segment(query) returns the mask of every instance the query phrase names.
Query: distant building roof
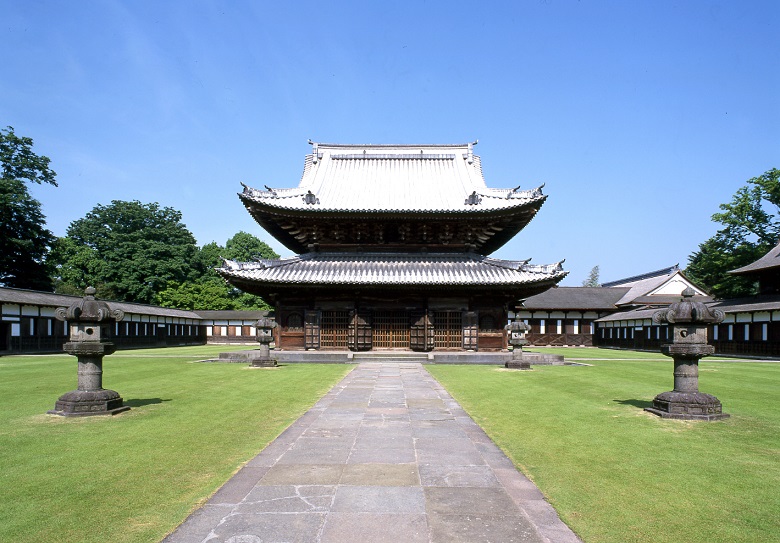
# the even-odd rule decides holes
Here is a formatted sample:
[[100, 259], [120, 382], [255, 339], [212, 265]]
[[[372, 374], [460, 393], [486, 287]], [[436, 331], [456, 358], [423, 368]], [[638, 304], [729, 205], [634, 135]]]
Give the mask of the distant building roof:
[[260, 317], [267, 316], [270, 312], [266, 310], [194, 310], [203, 320], [225, 320], [234, 319], [238, 320], [259, 319]]
[[[636, 276], [635, 281], [622, 283], [622, 287], [629, 287], [628, 291], [616, 302], [616, 306], [621, 307], [630, 305], [651, 304], [667, 304], [679, 300], [679, 296], [686, 287], [692, 287], [698, 296], [706, 296], [706, 292], [688, 280], [676, 266], [670, 268], [642, 276]], [[667, 272], [660, 275], [660, 271]]]
[[778, 244], [762, 257], [752, 263], [737, 269], [729, 271], [728, 273], [736, 275], [746, 275], [758, 272], [762, 272], [770, 270], [780, 269], [780, 244]]
[[[82, 297], [14, 288], [0, 287], [0, 303], [9, 303], [25, 305], [36, 305], [58, 307], [67, 307]], [[127, 313], [195, 319], [200, 319], [197, 313], [187, 310], [173, 309], [150, 305], [106, 300], [110, 305], [112, 309], [120, 309]]]
[[679, 264], [675, 264], [675, 265], [651, 272], [649, 272], [626, 278], [601, 284], [602, 287], [608, 287], [629, 286], [638, 282], [658, 277], [666, 277], [679, 270]]
[[763, 295], [761, 296], [740, 298], [724, 300], [713, 303], [710, 307], [720, 309], [729, 313], [767, 311], [771, 311], [780, 310], [780, 295]]
[[247, 187], [240, 196], [248, 206], [252, 203], [266, 207], [287, 210], [334, 212], [348, 212], [369, 211], [373, 213], [476, 213], [525, 207], [529, 205], [540, 206], [545, 199], [540, 187], [529, 190], [488, 188], [483, 177], [480, 157], [473, 154], [473, 144], [435, 145], [356, 145], [313, 143], [313, 153], [306, 157], [303, 175], [298, 187], [278, 189], [267, 187], [265, 191]]
[[631, 289], [624, 287], [605, 288], [601, 287], [566, 287], [562, 286], [550, 289], [540, 294], [528, 298], [522, 305], [525, 310], [560, 309], [606, 311], [612, 311], [616, 308], [615, 303]]

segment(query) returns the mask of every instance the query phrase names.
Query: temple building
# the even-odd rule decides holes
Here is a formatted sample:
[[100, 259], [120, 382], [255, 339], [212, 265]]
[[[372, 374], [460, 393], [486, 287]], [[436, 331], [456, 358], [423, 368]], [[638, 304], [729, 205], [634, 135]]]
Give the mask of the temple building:
[[439, 350], [499, 350], [507, 347], [504, 326], [509, 312], [519, 300], [544, 292], [567, 276], [560, 263], [533, 266], [528, 260], [503, 261], [489, 256], [526, 226], [547, 199], [540, 187], [529, 190], [487, 188], [482, 172], [480, 157], [473, 153], [473, 144], [445, 145], [352, 145], [312, 143], [312, 153], [306, 156], [302, 179], [297, 187], [256, 189], [245, 186], [239, 197], [256, 221], [297, 256], [252, 262], [226, 261], [218, 272], [234, 286], [262, 297], [276, 309], [276, 349], [325, 349], [361, 351], [383, 349], [424, 351]]

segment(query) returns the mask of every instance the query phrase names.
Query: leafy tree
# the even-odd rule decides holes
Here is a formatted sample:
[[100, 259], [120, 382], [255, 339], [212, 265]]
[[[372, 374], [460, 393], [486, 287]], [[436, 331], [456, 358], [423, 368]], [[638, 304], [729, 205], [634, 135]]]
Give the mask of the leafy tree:
[[265, 243], [258, 238], [245, 232], [239, 232], [229, 239], [223, 247], [214, 242], [208, 243], [199, 249], [196, 268], [203, 274], [195, 281], [181, 282], [169, 282], [166, 289], [157, 294], [156, 303], [164, 307], [198, 310], [241, 310], [268, 309], [269, 307], [261, 298], [241, 291], [230, 285], [213, 270], [220, 265], [223, 258], [241, 261], [249, 261], [261, 258], [279, 258], [277, 254]]
[[599, 278], [600, 274], [600, 270], [598, 264], [591, 269], [588, 276], [582, 283], [582, 287], [596, 287], [600, 286]]
[[709, 288], [712, 294], [719, 298], [727, 298], [754, 295], [757, 291], [755, 283], [750, 278], [728, 275], [728, 271], [747, 265], [761, 257], [777, 244], [780, 231], [780, 170], [772, 169], [760, 176], [751, 179], [735, 193], [730, 202], [719, 206], [721, 212], [713, 215], [712, 220], [724, 226], [714, 236], [699, 245], [699, 249], [690, 256], [686, 274], [692, 280]]
[[32, 151], [33, 142], [31, 138], [17, 136], [11, 126], [0, 130], [0, 170], [2, 174], [0, 181], [0, 285], [11, 287], [44, 290], [53, 290], [45, 260], [55, 236], [45, 227], [45, 220], [40, 203], [30, 195], [25, 182], [56, 184], [56, 173], [49, 168], [50, 158], [39, 156]]
[[57, 292], [83, 288], [90, 284], [98, 289], [98, 293], [110, 298], [142, 303], [153, 303], [157, 293], [167, 288], [170, 282], [181, 283], [198, 278], [201, 274], [193, 267], [198, 251], [193, 235], [181, 221], [181, 213], [169, 207], [161, 207], [158, 203], [143, 204], [138, 201], [115, 201], [108, 206], [98, 205], [83, 218], [72, 222], [67, 231], [67, 236], [58, 240], [52, 252], [58, 276]]
[[156, 295], [156, 304], [165, 307], [194, 310], [227, 310], [236, 309], [234, 300], [230, 296], [230, 290], [223, 280], [215, 279], [210, 279], [205, 281], [181, 283], [170, 282], [167, 288]]
[[279, 257], [270, 246], [256, 237], [246, 232], [240, 231], [228, 240], [225, 245], [225, 251], [221, 256], [225, 258], [237, 261], [252, 261], [264, 258], [271, 259]]
[[9, 126], [5, 129], [0, 130], [0, 163], [2, 167], [2, 179], [10, 179], [25, 180], [39, 184], [46, 183], [56, 186], [56, 173], [49, 168], [50, 158], [43, 156], [39, 156], [32, 152], [33, 140], [28, 137], [20, 137], [15, 134], [13, 127]]

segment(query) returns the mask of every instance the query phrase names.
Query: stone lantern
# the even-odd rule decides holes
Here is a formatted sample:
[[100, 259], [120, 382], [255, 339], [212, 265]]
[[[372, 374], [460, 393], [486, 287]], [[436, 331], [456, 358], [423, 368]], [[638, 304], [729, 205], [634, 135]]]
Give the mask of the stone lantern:
[[267, 316], [263, 316], [258, 319], [255, 324], [256, 332], [256, 339], [260, 344], [260, 348], [252, 354], [251, 365], [255, 367], [272, 367], [277, 366], [276, 360], [270, 358], [270, 344], [273, 340], [273, 330], [277, 325], [275, 320]]
[[530, 359], [524, 356], [522, 348], [530, 343], [524, 336], [530, 329], [529, 325], [521, 320], [514, 320], [504, 327], [509, 334], [508, 340], [509, 344], [513, 346], [512, 359], [505, 363], [505, 367], [512, 369], [530, 370]]
[[657, 395], [653, 401], [653, 406], [644, 410], [662, 417], [687, 420], [720, 420], [730, 415], [722, 413], [722, 404], [715, 396], [698, 391], [698, 363], [701, 358], [715, 353], [714, 347], [707, 343], [707, 325], [721, 323], [724, 317], [723, 311], [710, 309], [700, 301], [693, 301], [694, 291], [689, 287], [682, 292], [683, 300], [653, 314], [653, 321], [658, 324], [669, 324], [672, 331], [672, 343], [661, 345], [661, 353], [674, 359], [674, 390]]
[[117, 309], [111, 309], [107, 303], [95, 299], [95, 288], [88, 287], [83, 298], [75, 302], [69, 308], [61, 307], [56, 310], [56, 318], [69, 324], [69, 341], [62, 347], [66, 353], [78, 357], [78, 389], [62, 395], [55, 404], [55, 408], [47, 413], [65, 416], [113, 415], [129, 410], [130, 406], [124, 406], [121, 396], [115, 391], [102, 388], [102, 361], [104, 356], [115, 352], [115, 345], [108, 341], [110, 325], [124, 318], [124, 311]]

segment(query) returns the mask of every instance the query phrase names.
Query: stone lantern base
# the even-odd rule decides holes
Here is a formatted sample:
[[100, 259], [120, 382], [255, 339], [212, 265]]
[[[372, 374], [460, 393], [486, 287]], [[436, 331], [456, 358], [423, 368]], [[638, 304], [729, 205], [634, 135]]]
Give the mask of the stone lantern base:
[[68, 392], [62, 395], [55, 404], [55, 408], [47, 412], [50, 414], [69, 417], [76, 417], [106, 415], [115, 415], [130, 410], [130, 406], [124, 406], [123, 401], [118, 392], [112, 390], [102, 389], [101, 390], [91, 391], [76, 390]]
[[270, 357], [270, 351], [268, 345], [261, 345], [260, 348], [252, 350], [220, 353], [218, 360], [213, 360], [220, 362], [249, 363], [251, 367], [278, 367], [277, 360]]
[[266, 358], [251, 358], [251, 367], [277, 367], [278, 365], [276, 359]]
[[685, 392], [669, 391], [657, 395], [653, 401], [653, 407], [645, 408], [646, 411], [664, 418], [683, 420], [699, 420], [711, 421], [729, 418], [729, 414], [722, 413], [722, 404], [715, 396], [700, 392]]
[[518, 356], [514, 355], [513, 358], [506, 362], [505, 365], [506, 368], [510, 369], [531, 370], [531, 365], [530, 360], [522, 355]]

